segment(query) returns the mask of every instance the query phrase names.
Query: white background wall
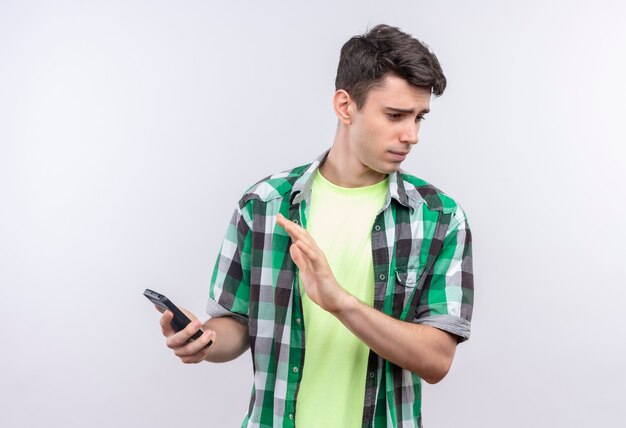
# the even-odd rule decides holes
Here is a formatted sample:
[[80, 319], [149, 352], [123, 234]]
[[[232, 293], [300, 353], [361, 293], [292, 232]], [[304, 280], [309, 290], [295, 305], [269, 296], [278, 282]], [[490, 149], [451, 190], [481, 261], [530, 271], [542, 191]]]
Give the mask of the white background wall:
[[141, 294], [146, 286], [160, 291], [197, 314], [203, 315], [213, 264], [230, 215], [242, 190], [265, 175], [310, 161], [330, 145], [336, 122], [330, 106], [339, 47], [350, 37], [377, 23], [391, 23], [427, 42], [439, 57], [450, 84], [443, 97], [435, 100], [416, 149], [403, 168], [425, 178], [457, 199], [468, 213], [474, 236], [476, 297], [472, 340], [459, 347], [452, 371], [441, 384], [424, 387], [424, 420], [427, 427], [613, 427], [621, 424], [626, 350], [624, 257], [624, 166], [626, 77], [626, 7], [619, 1], [428, 2], [420, 1], [213, 2], [185, 1], [32, 2], [0, 0], [0, 284], [1, 288], [0, 423], [2, 427], [104, 427], [237, 426], [246, 412], [252, 377], [249, 353], [229, 364], [184, 366], [165, 348], [156, 313]]

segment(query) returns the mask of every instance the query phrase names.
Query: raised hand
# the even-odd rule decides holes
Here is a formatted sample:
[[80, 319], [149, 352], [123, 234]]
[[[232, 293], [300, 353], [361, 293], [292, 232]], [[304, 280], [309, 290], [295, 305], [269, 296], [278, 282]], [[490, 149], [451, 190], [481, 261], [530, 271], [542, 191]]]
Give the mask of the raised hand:
[[323, 252], [305, 229], [290, 221], [280, 214], [277, 215], [277, 223], [284, 228], [290, 236], [293, 242], [290, 248], [290, 254], [294, 262], [298, 266], [304, 289], [309, 298], [323, 309], [332, 313], [338, 313], [344, 306], [348, 299], [353, 297], [341, 287], [337, 282]]

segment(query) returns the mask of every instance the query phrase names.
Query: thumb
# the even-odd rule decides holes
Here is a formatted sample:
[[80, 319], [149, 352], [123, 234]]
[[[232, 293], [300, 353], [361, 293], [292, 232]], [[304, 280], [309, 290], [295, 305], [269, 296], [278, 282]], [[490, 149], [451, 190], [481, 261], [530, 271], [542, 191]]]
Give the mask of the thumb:
[[163, 314], [160, 319], [160, 323], [162, 334], [167, 337], [168, 336], [175, 333], [175, 332], [172, 326], [171, 327], [171, 322], [173, 318], [173, 314], [171, 311], [167, 310], [162, 313]]

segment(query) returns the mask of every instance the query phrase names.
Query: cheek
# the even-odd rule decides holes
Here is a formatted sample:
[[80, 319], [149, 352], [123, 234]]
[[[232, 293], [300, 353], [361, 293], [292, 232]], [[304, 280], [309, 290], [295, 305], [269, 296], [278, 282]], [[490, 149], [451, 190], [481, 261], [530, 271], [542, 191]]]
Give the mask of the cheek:
[[371, 120], [359, 123], [358, 130], [354, 135], [355, 150], [370, 161], [378, 159], [387, 149], [394, 137], [394, 127], [387, 122], [380, 120]]
[[364, 136], [372, 143], [379, 147], [380, 145], [385, 143], [390, 137], [393, 133], [393, 126], [388, 123], [379, 120], [370, 124], [364, 131]]

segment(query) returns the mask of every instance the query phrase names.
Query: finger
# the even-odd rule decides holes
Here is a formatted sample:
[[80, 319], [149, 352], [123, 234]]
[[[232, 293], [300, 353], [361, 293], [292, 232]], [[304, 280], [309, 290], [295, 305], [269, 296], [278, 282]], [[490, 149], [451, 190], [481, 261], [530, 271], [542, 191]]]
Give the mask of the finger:
[[292, 230], [291, 236], [294, 242], [294, 243], [303, 242], [312, 250], [317, 251], [321, 251], [314, 238], [309, 234], [307, 230], [300, 226], [291, 222], [290, 222], [292, 226], [289, 226]]
[[291, 222], [281, 214], [279, 213], [276, 218], [277, 224], [286, 229]]
[[282, 214], [278, 213], [276, 219], [278, 224], [284, 227], [286, 220], [287, 220]]
[[290, 254], [300, 269], [313, 269], [317, 270], [324, 269], [327, 264], [323, 253], [321, 250], [312, 248], [303, 241], [298, 241], [290, 246]]
[[300, 270], [303, 270], [304, 266], [303, 265], [303, 256], [301, 250], [299, 250], [297, 246], [292, 244], [289, 248], [289, 251], [292, 259], [297, 266]]
[[206, 356], [204, 352], [201, 352], [193, 355], [180, 357], [181, 361], [186, 364], [196, 364], [202, 362]]
[[200, 353], [206, 354], [208, 344], [213, 342], [216, 334], [214, 330], [208, 330], [203, 333], [201, 337], [195, 340], [191, 341], [180, 347], [175, 350], [175, 355], [179, 357], [193, 356]]
[[303, 251], [306, 248], [305, 254], [310, 258], [314, 259], [315, 264], [319, 261], [319, 255], [315, 253], [322, 251], [308, 232], [300, 226], [290, 221], [280, 214], [278, 214], [278, 223], [285, 228], [292, 239], [294, 244], [301, 242], [307, 247], [303, 247]]
[[173, 349], [179, 347], [184, 344], [201, 328], [201, 323], [197, 320], [195, 320], [190, 323], [182, 330], [168, 337], [167, 346]]
[[309, 261], [300, 248], [294, 244], [295, 245], [291, 245], [289, 249], [291, 257], [294, 262], [302, 272], [308, 272], [312, 269]]
[[286, 218], [281, 214], [277, 214], [277, 220], [278, 224], [284, 228], [293, 240], [302, 239], [305, 237], [306, 231], [305, 229]]
[[315, 265], [319, 262], [320, 257], [319, 253], [304, 241], [300, 240], [295, 243], [297, 247], [310, 262]]
[[171, 322], [173, 318], [173, 314], [170, 310], [163, 312], [163, 314], [160, 319], [160, 323], [162, 334], [167, 337], [173, 335], [175, 332], [171, 324]]
[[183, 363], [188, 364], [196, 364], [200, 362], [201, 360], [200, 356], [196, 356], [195, 358], [193, 357], [182, 357], [181, 360]]

